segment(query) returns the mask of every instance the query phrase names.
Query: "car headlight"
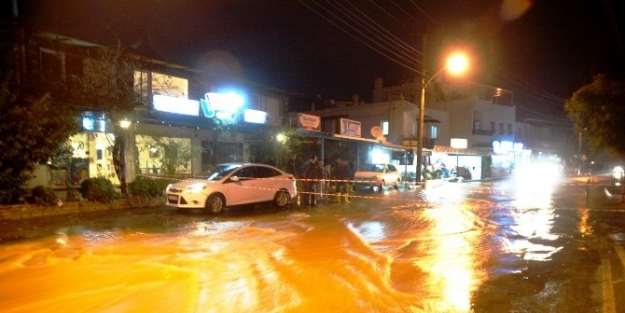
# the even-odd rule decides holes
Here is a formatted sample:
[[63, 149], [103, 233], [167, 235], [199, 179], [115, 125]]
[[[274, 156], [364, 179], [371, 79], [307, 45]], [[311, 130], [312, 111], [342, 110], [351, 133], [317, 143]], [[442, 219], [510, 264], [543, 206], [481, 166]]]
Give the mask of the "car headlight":
[[190, 194], [199, 193], [203, 191], [203, 190], [206, 186], [206, 184], [202, 183], [196, 183], [198, 184], [193, 184], [186, 187], [185, 192]]

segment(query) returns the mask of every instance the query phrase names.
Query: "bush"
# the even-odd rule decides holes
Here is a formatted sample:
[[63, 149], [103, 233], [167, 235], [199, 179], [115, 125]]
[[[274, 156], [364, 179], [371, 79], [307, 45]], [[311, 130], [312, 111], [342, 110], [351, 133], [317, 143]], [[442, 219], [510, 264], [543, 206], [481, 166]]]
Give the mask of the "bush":
[[139, 176], [133, 181], [128, 185], [131, 195], [136, 196], [140, 196], [155, 197], [162, 196], [167, 186], [174, 181], [169, 179], [155, 178], [147, 178]]
[[49, 187], [45, 187], [41, 185], [34, 187], [30, 194], [29, 202], [38, 204], [47, 205], [57, 205], [59, 199], [53, 189]]
[[115, 191], [113, 185], [110, 180], [100, 177], [98, 178], [93, 178], [85, 179], [81, 184], [80, 191], [83, 198], [89, 201], [96, 201], [104, 203], [109, 202], [113, 199], [115, 195]]

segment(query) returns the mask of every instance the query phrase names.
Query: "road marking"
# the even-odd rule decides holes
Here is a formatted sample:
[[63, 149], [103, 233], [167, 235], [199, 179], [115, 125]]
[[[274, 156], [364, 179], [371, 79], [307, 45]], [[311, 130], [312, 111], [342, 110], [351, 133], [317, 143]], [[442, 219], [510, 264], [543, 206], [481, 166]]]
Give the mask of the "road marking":
[[612, 276], [612, 272], [609, 255], [607, 252], [609, 247], [607, 241], [606, 237], [602, 237], [600, 241], [601, 261], [602, 283], [603, 305], [603, 313], [616, 313], [613, 285]]
[[618, 245], [614, 245], [614, 247], [623, 267], [625, 267], [625, 249], [621, 246], [617, 244]]

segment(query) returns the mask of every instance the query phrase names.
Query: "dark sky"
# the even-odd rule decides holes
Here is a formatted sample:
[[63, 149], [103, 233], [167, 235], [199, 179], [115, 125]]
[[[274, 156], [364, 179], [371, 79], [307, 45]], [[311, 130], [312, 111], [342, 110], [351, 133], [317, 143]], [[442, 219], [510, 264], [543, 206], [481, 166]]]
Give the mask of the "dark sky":
[[427, 28], [427, 67], [431, 72], [441, 67], [441, 56], [450, 46], [468, 48], [472, 53], [472, 71], [466, 78], [475, 82], [513, 90], [516, 100], [532, 110], [561, 109], [561, 100], [589, 81], [596, 72], [623, 70], [623, 14], [617, 12], [614, 6], [617, 0], [400, 0], [223, 0], [219, 1], [199, 0], [20, 0], [20, 17], [34, 25], [105, 44], [112, 44], [119, 40], [127, 47], [137, 43], [141, 52], [159, 58], [190, 66], [241, 77], [262, 84], [310, 96], [321, 94], [325, 98], [348, 100], [356, 92], [364, 101], [370, 101], [374, 78], [379, 75], [388, 83], [416, 79], [422, 71], [423, 33]]

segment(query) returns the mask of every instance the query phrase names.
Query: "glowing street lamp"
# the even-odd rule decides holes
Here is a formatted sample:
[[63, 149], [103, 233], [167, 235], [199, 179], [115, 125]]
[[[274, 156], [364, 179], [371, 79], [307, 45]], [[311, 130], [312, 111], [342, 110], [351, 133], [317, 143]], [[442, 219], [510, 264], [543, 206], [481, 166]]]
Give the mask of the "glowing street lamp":
[[468, 66], [468, 60], [466, 56], [460, 53], [451, 55], [448, 59], [446, 66], [441, 69], [433, 75], [427, 80], [424, 72], [421, 83], [421, 95], [419, 111], [418, 128], [418, 143], [417, 150], [416, 173], [416, 181], [421, 182], [421, 170], [423, 154], [424, 134], [425, 98], [426, 88], [433, 79], [445, 70], [449, 70], [450, 73], [454, 75], [458, 75], [465, 72]]

